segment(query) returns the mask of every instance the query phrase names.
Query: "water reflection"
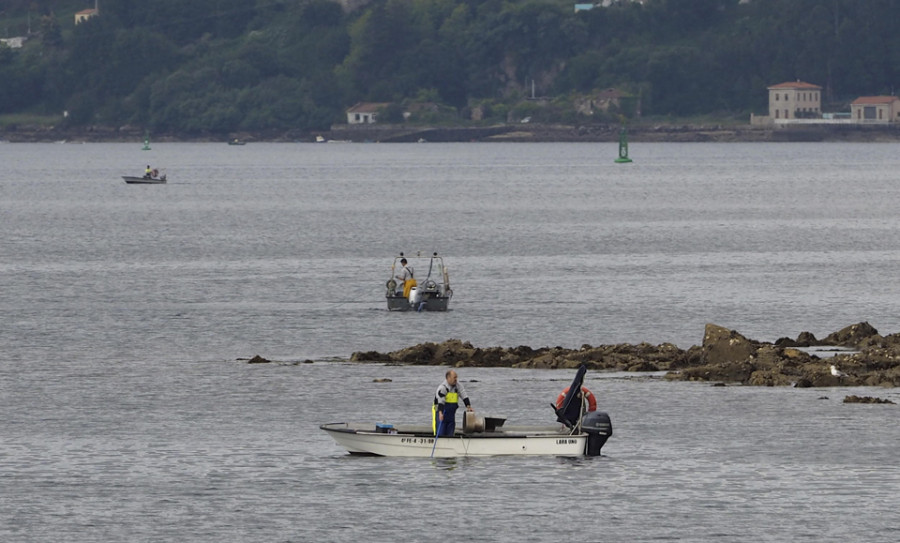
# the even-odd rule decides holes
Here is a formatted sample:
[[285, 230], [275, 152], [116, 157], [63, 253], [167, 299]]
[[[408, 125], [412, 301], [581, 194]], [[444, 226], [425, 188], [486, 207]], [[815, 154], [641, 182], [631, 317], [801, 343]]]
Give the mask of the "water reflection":
[[439, 458], [435, 459], [432, 459], [432, 465], [441, 470], [451, 471], [457, 468], [459, 463], [457, 458]]

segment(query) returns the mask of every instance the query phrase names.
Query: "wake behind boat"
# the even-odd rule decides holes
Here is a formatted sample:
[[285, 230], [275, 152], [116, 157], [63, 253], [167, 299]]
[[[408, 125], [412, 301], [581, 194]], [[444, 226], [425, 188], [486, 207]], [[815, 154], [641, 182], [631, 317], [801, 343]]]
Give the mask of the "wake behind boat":
[[386, 298], [389, 311], [447, 311], [453, 292], [450, 287], [448, 271], [441, 258], [435, 251], [429, 258], [420, 255], [405, 257], [402, 252], [395, 258], [391, 268], [391, 277], [386, 284]]
[[319, 427], [351, 454], [400, 457], [439, 457], [443, 458], [477, 456], [545, 455], [571, 457], [600, 455], [603, 446], [612, 434], [612, 426], [608, 413], [589, 410], [595, 405], [592, 395], [582, 386], [586, 367], [581, 365], [572, 383], [557, 400], [554, 408], [558, 424], [504, 426], [506, 419], [497, 417], [480, 417], [471, 412], [464, 413], [462, 430], [457, 429], [455, 435], [435, 437], [433, 429], [429, 425], [350, 422], [324, 424]]

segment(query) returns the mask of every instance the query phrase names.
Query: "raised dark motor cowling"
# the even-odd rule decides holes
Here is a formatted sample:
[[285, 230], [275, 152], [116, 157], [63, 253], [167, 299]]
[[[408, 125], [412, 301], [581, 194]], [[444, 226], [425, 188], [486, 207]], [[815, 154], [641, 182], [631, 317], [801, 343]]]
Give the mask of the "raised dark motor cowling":
[[594, 411], [584, 415], [581, 424], [582, 429], [588, 436], [585, 454], [588, 456], [600, 456], [602, 447], [611, 435], [612, 436], [613, 431], [610, 417], [606, 412]]

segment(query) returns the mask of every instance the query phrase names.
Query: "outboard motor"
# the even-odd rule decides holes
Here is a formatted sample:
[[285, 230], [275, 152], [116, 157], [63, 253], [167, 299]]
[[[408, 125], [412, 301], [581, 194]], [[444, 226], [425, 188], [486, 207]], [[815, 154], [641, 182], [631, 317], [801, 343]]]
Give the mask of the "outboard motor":
[[613, 432], [610, 418], [607, 413], [598, 411], [589, 412], [582, 418], [581, 425], [582, 431], [588, 434], [585, 454], [588, 456], [599, 456], [601, 453], [601, 449]]
[[409, 295], [409, 303], [414, 306], [415, 306], [421, 301], [422, 297], [422, 292], [416, 287], [411, 287]]

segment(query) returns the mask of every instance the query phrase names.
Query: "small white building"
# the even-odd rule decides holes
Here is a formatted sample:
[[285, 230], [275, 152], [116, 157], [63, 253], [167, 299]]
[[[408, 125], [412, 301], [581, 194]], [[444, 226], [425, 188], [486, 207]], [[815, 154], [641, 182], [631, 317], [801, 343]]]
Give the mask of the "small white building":
[[821, 95], [822, 87], [798, 80], [794, 82], [785, 82], [768, 87], [769, 95], [769, 120], [808, 118], [817, 118], [821, 116]]
[[347, 124], [373, 124], [377, 122], [377, 117], [378, 111], [389, 105], [385, 103], [366, 103], [362, 102], [356, 104], [347, 110]]
[[88, 20], [89, 19], [98, 15], [99, 15], [99, 10], [95, 8], [91, 9], [86, 9], [75, 13], [75, 23], [76, 25]]
[[9, 48], [13, 49], [22, 48], [24, 43], [27, 39], [27, 36], [18, 36], [20, 37], [6, 38], [0, 39], [0, 43], [6, 44]]
[[77, 25], [99, 15], [99, 0], [94, 0], [94, 7], [91, 9], [86, 9], [75, 13], [75, 24]]
[[851, 103], [851, 118], [854, 123], [879, 123], [900, 122], [900, 98], [893, 96], [867, 96], [860, 97]]

